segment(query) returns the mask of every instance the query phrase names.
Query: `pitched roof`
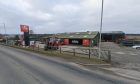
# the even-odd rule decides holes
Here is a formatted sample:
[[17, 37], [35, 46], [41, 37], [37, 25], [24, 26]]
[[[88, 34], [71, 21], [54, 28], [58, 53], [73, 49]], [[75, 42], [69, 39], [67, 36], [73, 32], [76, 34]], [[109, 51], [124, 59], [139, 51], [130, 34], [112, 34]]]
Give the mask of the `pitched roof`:
[[106, 31], [102, 32], [102, 34], [124, 34], [124, 32], [122, 31]]
[[73, 38], [77, 39], [80, 38], [78, 39], [83, 38], [89, 38], [90, 39], [95, 38], [95, 35], [96, 37], [99, 32], [75, 32], [73, 33], [65, 33], [57, 34], [56, 36], [59, 38], [71, 38], [75, 39]]

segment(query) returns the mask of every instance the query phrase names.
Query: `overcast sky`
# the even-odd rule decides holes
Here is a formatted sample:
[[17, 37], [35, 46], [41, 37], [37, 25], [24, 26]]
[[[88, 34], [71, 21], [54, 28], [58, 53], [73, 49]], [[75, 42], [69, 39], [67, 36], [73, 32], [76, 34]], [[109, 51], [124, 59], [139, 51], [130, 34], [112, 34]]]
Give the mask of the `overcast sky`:
[[[4, 31], [2, 22], [6, 24], [7, 33], [9, 33], [16, 34], [21, 33], [19, 28], [20, 24], [24, 24], [29, 25], [32, 30], [36, 33], [53, 33], [68, 32], [72, 32], [93, 31], [99, 31], [100, 18], [101, 4], [101, 0], [0, 0], [0, 33]], [[104, 0], [104, 14], [103, 27], [103, 31], [123, 31], [127, 33], [139, 33], [140, 35], [140, 0]]]

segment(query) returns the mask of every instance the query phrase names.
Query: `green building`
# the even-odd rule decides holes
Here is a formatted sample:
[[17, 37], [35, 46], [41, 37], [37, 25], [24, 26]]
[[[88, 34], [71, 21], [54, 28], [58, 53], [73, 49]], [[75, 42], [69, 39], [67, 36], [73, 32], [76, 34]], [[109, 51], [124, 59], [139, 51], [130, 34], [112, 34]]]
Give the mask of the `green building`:
[[55, 36], [57, 37], [62, 40], [63, 40], [64, 44], [67, 45], [78, 45], [90, 47], [97, 46], [99, 42], [99, 32], [95, 31], [96, 32], [92, 32], [88, 31], [89, 32], [79, 32], [65, 33], [60, 33]]

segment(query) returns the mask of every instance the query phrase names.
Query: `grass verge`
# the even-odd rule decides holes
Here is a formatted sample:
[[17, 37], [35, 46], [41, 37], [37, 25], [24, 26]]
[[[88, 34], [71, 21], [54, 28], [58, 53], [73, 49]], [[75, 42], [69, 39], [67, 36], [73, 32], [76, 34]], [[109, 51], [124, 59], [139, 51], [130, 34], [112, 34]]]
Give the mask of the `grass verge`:
[[32, 52], [45, 55], [46, 56], [57, 57], [65, 59], [67, 61], [76, 63], [89, 64], [107, 64], [107, 62], [102, 60], [100, 60], [96, 58], [90, 58], [90, 59], [86, 57], [80, 55], [80, 53], [78, 56], [78, 53], [75, 57], [72, 53], [64, 52], [61, 53], [57, 50], [51, 50], [45, 51], [42, 49], [37, 50], [39, 49], [26, 48], [17, 46], [9, 46], [11, 47], [20, 49]]

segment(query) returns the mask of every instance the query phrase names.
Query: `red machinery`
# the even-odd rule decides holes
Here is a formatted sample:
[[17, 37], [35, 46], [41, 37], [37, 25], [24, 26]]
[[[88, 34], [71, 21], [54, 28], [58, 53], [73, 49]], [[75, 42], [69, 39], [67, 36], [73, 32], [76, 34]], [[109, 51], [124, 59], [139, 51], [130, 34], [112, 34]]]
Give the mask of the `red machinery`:
[[48, 37], [46, 41], [45, 50], [51, 49], [55, 50], [59, 49], [60, 40], [58, 38], [54, 37]]

